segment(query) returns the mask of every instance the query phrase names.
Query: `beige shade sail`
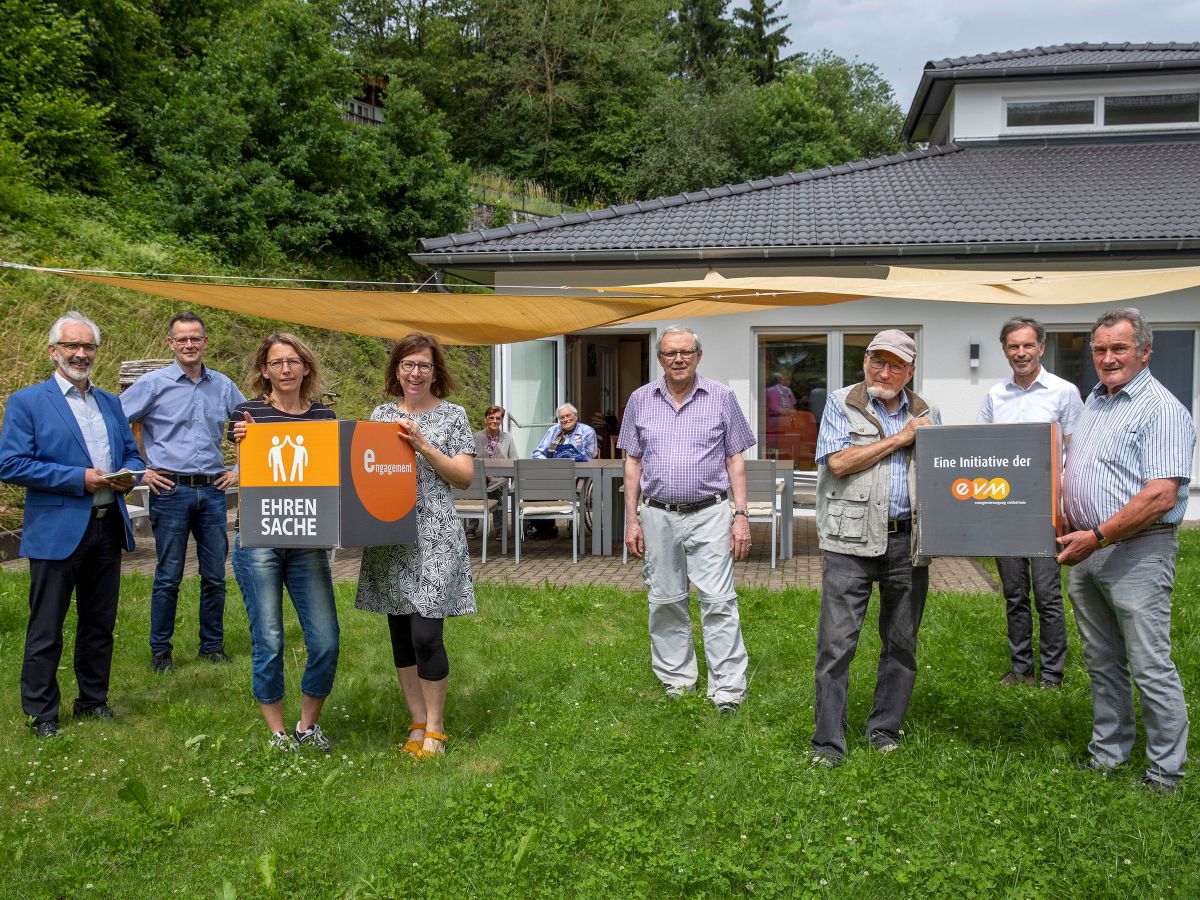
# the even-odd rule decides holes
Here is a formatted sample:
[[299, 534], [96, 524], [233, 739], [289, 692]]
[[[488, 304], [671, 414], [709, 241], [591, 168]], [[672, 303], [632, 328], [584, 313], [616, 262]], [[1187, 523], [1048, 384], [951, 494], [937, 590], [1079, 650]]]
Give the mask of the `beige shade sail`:
[[706, 279], [622, 286], [609, 289], [619, 293], [642, 293], [655, 296], [702, 297], [711, 302], [771, 305], [780, 300], [786, 305], [815, 305], [833, 302], [831, 295], [847, 300], [869, 297], [996, 304], [1063, 305], [1116, 302], [1200, 286], [1200, 267], [1089, 271], [996, 271], [891, 267], [885, 279], [808, 276], [766, 276], [725, 279], [712, 272]]
[[234, 312], [332, 330], [395, 339], [411, 331], [430, 332], [446, 343], [484, 345], [515, 342], [593, 328], [632, 316], [673, 307], [682, 302], [677, 298], [650, 298], [646, 297], [467, 294], [291, 288], [219, 284], [58, 271], [44, 269], [36, 270]]
[[682, 319], [794, 306], [822, 306], [872, 297], [1031, 306], [1118, 302], [1200, 286], [1200, 267], [1089, 271], [998, 271], [889, 267], [884, 278], [812, 276], [768, 276], [726, 279], [714, 272], [704, 279], [604, 288], [564, 288], [557, 294], [433, 293], [384, 290], [339, 290], [215, 283], [7, 265], [14, 267], [101, 283], [184, 302], [338, 331], [394, 338], [414, 330], [429, 332], [450, 344], [492, 344], [517, 342], [611, 325]]

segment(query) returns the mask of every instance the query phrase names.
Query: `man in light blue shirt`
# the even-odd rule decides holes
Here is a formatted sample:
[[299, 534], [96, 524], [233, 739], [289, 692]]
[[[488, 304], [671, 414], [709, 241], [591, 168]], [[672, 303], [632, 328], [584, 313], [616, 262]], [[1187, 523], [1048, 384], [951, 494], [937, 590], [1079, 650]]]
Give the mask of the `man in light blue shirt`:
[[[1039, 621], [1040, 687], [1051, 690], [1060, 689], [1067, 650], [1065, 618], [1061, 592], [1061, 570], [1056, 560], [1048, 558], [997, 557], [996, 564], [1006, 602], [1007, 631], [1010, 649], [1010, 669], [1000, 680], [1006, 686], [1038, 684], [1034, 670], [1031, 586]], [[1045, 328], [1033, 318], [1018, 316], [1005, 321], [1000, 332], [1000, 343], [1013, 375], [989, 389], [976, 420], [981, 423], [1058, 423], [1066, 440], [1070, 437], [1083, 404], [1076, 386], [1046, 370], [1040, 363], [1045, 350]]]
[[1091, 682], [1094, 720], [1086, 768], [1105, 774], [1129, 760], [1137, 733], [1130, 676], [1138, 688], [1149, 764], [1141, 783], [1155, 793], [1174, 793], [1185, 769], [1189, 728], [1187, 707], [1180, 678], [1171, 656], [1171, 618], [1178, 528], [1186, 509], [1196, 436], [1191, 414], [1149, 371], [1153, 332], [1136, 308], [1110, 310], [1099, 317], [1092, 331], [1092, 356], [1100, 382], [1089, 394], [1068, 449], [1063, 484], [1067, 516], [1073, 531], [1063, 536], [1058, 561], [1071, 567], [1067, 585]]
[[150, 516], [156, 543], [157, 563], [152, 591], [150, 641], [153, 671], [166, 672], [173, 668], [172, 643], [179, 586], [182, 577], [189, 533], [194, 535], [201, 582], [199, 655], [212, 662], [230, 662], [223, 643], [223, 618], [225, 595], [225, 563], [228, 550], [226, 488], [237, 484], [237, 471], [226, 469], [221, 444], [228, 418], [245, 398], [230, 379], [202, 364], [208, 341], [203, 321], [195, 313], [183, 312], [171, 319], [167, 341], [175, 356], [174, 364], [142, 376], [121, 395], [122, 409], [131, 423], [140, 421], [148, 465], [144, 481], [151, 489]]

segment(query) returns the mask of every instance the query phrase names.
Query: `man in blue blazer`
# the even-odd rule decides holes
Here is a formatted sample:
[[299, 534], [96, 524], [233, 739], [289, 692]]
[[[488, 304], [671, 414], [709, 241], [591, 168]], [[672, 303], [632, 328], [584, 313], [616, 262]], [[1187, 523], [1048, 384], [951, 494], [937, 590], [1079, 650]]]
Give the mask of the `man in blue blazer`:
[[63, 647], [62, 629], [73, 591], [76, 595], [77, 623], [74, 664], [78, 687], [74, 715], [111, 718], [108, 689], [120, 580], [121, 549], [133, 550], [134, 542], [123, 495], [135, 485], [135, 475], [115, 476], [117, 471], [140, 472], [145, 468], [117, 397], [94, 386], [89, 378], [100, 342], [100, 328], [78, 312], [69, 312], [54, 322], [49, 335], [49, 355], [57, 370], [48, 380], [10, 395], [0, 435], [0, 479], [27, 487], [20, 554], [30, 559], [30, 612], [21, 677], [22, 705], [38, 737], [56, 736], [60, 695], [56, 674]]

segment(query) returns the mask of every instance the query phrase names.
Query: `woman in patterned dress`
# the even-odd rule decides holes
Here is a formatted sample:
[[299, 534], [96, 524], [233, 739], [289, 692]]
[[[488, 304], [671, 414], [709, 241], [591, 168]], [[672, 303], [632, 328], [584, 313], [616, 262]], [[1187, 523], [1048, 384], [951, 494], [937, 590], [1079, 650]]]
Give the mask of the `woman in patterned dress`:
[[469, 487], [473, 473], [474, 443], [464, 409], [443, 399], [455, 388], [437, 339], [428, 335], [413, 332], [394, 346], [387, 365], [385, 390], [397, 399], [374, 409], [370, 420], [398, 423], [398, 438], [411, 444], [417, 458], [416, 543], [364, 549], [355, 607], [387, 615], [396, 672], [412, 718], [404, 751], [419, 759], [444, 752], [446, 739], [443, 717], [450, 668], [442, 637], [445, 618], [476, 612], [472, 576], [465, 535], [453, 504], [451, 489]]

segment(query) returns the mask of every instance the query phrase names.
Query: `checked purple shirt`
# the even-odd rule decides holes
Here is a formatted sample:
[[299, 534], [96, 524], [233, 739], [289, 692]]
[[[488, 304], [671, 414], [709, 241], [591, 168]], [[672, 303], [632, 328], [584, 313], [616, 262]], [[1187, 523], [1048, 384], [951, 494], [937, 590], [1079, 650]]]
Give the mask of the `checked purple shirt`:
[[729, 488], [726, 458], [740, 454], [757, 443], [754, 434], [731, 389], [721, 383], [698, 376], [692, 391], [677, 411], [664, 377], [634, 390], [627, 405], [617, 445], [631, 456], [642, 460], [641, 491], [643, 495], [666, 503], [690, 503], [705, 500]]

